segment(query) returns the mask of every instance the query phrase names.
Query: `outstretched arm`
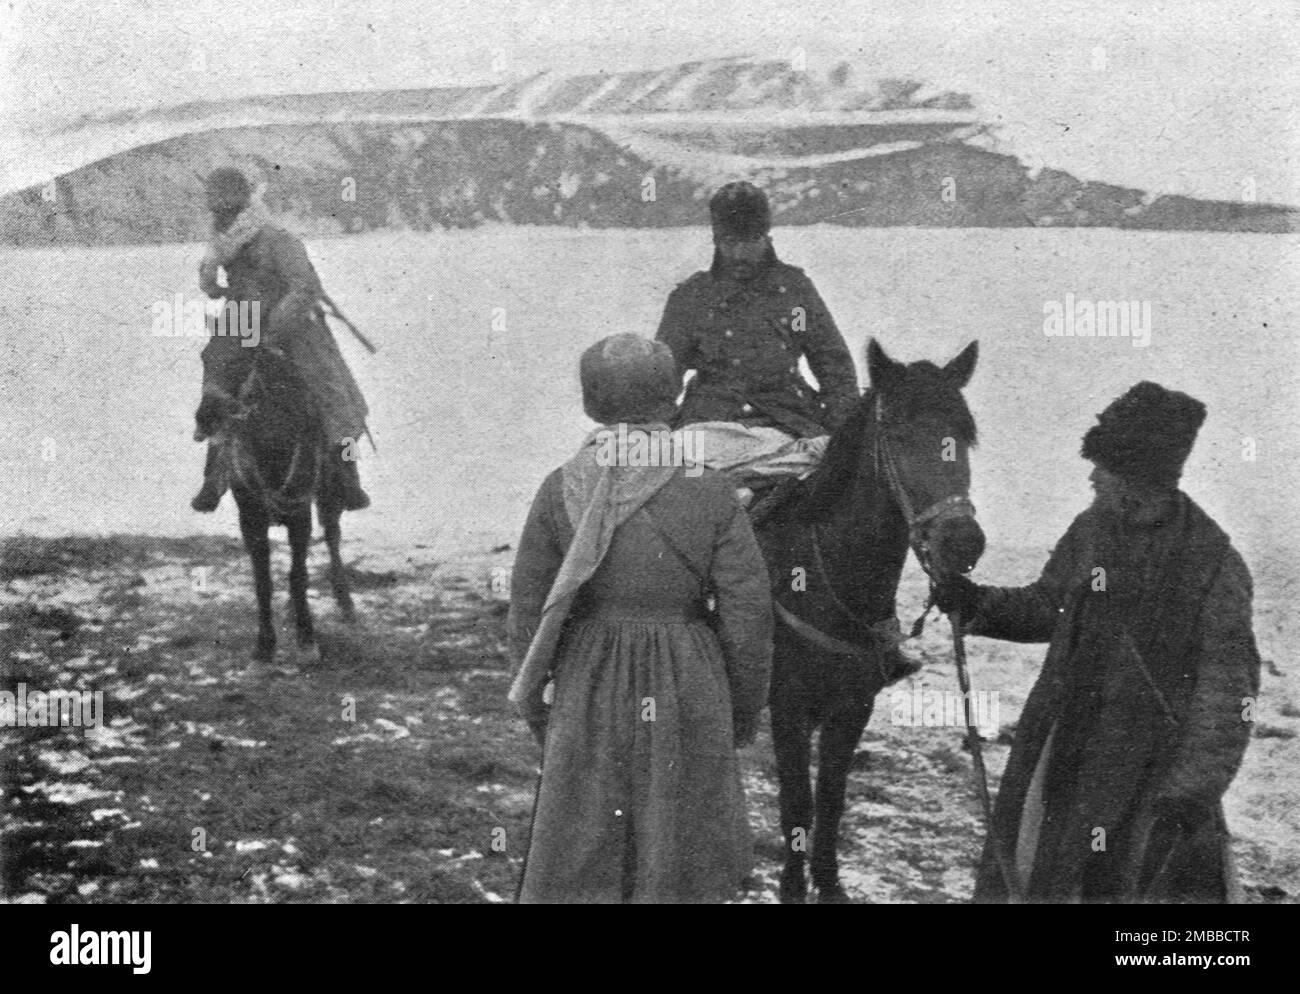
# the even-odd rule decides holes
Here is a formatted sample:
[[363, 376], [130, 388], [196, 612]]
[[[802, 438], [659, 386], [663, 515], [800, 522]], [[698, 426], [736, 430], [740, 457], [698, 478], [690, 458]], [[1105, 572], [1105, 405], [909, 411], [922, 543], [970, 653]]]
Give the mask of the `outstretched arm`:
[[970, 585], [970, 594], [955, 605], [961, 609], [967, 633], [1025, 643], [1051, 641], [1072, 583], [1077, 582], [1082, 560], [1082, 545], [1087, 524], [1084, 511], [1074, 522], [1053, 551], [1039, 578], [1027, 586], [1013, 588]]

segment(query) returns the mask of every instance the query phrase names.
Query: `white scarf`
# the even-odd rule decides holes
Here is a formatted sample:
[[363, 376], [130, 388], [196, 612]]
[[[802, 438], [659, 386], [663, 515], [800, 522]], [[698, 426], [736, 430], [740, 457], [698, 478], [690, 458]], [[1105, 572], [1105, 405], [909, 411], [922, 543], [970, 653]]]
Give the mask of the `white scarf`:
[[217, 282], [218, 269], [227, 265], [261, 232], [268, 221], [265, 208], [255, 194], [250, 202], [236, 217], [232, 223], [225, 231], [215, 232], [210, 240], [200, 263], [200, 285], [206, 295], [213, 298], [224, 296], [225, 290]]
[[[608, 432], [618, 430], [618, 425], [605, 425], [593, 431], [573, 457], [563, 467], [564, 503], [575, 533], [545, 601], [542, 616], [508, 697], [525, 718], [533, 718], [542, 707], [542, 692], [549, 675], [562, 630], [579, 588], [594, 574], [607, 552], [615, 531], [669, 482], [678, 469], [672, 465], [642, 467], [607, 465], [598, 460], [599, 440]], [[625, 430], [668, 431], [666, 424], [625, 424]]]

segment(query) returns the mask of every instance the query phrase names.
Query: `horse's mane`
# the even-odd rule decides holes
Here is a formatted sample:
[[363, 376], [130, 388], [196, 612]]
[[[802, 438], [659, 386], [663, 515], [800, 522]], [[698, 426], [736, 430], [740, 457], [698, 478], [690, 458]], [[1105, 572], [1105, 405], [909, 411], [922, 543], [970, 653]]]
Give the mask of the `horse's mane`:
[[832, 435], [822, 462], [807, 481], [807, 496], [799, 505], [800, 514], [814, 520], [824, 517], [831, 511], [841, 496], [847, 493], [858, 468], [860, 457], [872, 420], [876, 390], [868, 389], [862, 396], [848, 417]]
[[848, 417], [832, 435], [822, 462], [807, 482], [807, 497], [800, 503], [799, 514], [814, 520], [825, 518], [850, 489], [861, 463], [863, 449], [874, 429], [874, 410], [877, 398], [883, 395], [885, 424], [912, 424], [925, 420], [934, 420], [944, 425], [959, 440], [969, 445], [977, 444], [976, 423], [960, 390], [951, 383], [940, 368], [927, 360], [909, 364], [886, 393], [873, 386], [865, 391]]

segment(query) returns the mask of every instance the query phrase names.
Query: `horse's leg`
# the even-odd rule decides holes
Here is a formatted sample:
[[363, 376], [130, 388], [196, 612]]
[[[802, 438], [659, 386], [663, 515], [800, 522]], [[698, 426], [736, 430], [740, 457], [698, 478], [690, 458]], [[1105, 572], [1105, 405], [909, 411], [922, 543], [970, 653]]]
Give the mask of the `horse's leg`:
[[813, 804], [809, 770], [811, 729], [807, 713], [785, 694], [774, 694], [771, 709], [773, 742], [778, 774], [781, 825], [785, 848], [784, 862], [780, 876], [779, 897], [782, 904], [802, 904], [806, 901], [807, 885], [805, 870], [808, 840], [812, 833]]
[[259, 621], [259, 629], [255, 657], [257, 661], [269, 662], [274, 656], [276, 641], [272, 612], [272, 585], [270, 569], [269, 519], [259, 499], [236, 494], [242, 539], [252, 563]]
[[811, 866], [812, 882], [818, 893], [819, 903], [847, 903], [848, 899], [839, 884], [837, 848], [839, 824], [845, 807], [848, 772], [862, 733], [872, 712], [869, 706], [864, 710], [842, 711], [831, 714], [821, 729], [818, 747], [818, 773], [816, 787], [816, 809]]
[[290, 597], [293, 608], [299, 646], [306, 647], [315, 643], [314, 627], [310, 608], [307, 597], [308, 579], [307, 558], [312, 529], [311, 508], [309, 504], [302, 507], [288, 519], [287, 524], [291, 554], [291, 564], [289, 574]]
[[329, 556], [329, 576], [335, 599], [343, 619], [350, 622], [354, 617], [354, 608], [346, 568], [342, 560], [340, 548], [341, 535], [340, 522], [342, 506], [331, 496], [318, 504], [318, 509], [323, 525]]

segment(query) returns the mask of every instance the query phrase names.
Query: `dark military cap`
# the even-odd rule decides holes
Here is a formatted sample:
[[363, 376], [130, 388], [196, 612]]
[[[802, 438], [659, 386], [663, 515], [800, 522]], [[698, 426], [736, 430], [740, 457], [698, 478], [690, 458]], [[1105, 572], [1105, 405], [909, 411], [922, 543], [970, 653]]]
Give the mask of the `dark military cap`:
[[753, 184], [745, 181], [739, 181], [725, 184], [711, 198], [709, 205], [712, 224], [715, 236], [727, 237], [746, 241], [753, 241], [767, 234], [771, 227], [771, 212], [767, 196]]
[[1150, 381], [1142, 381], [1113, 402], [1098, 416], [1098, 423], [1085, 434], [1082, 447], [1082, 456], [1120, 477], [1145, 485], [1159, 487], [1176, 486], [1200, 428], [1206, 418], [1206, 407], [1202, 402], [1184, 393], [1170, 390]]

